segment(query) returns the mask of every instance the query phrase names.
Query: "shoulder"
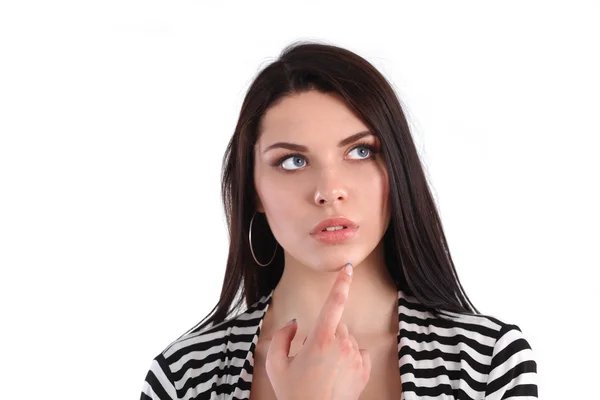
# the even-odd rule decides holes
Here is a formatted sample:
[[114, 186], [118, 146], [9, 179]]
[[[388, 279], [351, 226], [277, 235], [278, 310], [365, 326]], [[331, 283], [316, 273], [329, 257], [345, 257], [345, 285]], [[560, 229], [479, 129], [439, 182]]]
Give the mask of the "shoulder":
[[161, 351], [153, 360], [143, 387], [142, 399], [176, 400], [183, 396], [187, 398], [214, 391], [229, 391], [240, 375], [246, 362], [250, 348], [264, 312], [264, 298], [245, 311], [236, 316], [217, 324], [200, 329], [195, 328], [178, 338]]
[[537, 397], [537, 366], [531, 345], [518, 325], [507, 322], [491, 315], [483, 314], [460, 314], [443, 311], [438, 318], [433, 314], [431, 309], [422, 305], [413, 297], [405, 296], [399, 300], [399, 312], [401, 336], [407, 346], [405, 352], [415, 358], [415, 364], [419, 363], [421, 358], [433, 356], [433, 352], [442, 360], [447, 368], [461, 372], [469, 382], [469, 391], [476, 387], [478, 392], [484, 392], [487, 399], [499, 399], [523, 396]]
[[402, 293], [399, 299], [399, 316], [401, 324], [403, 323], [409, 333], [411, 331], [426, 332], [447, 337], [452, 336], [457, 336], [466, 342], [475, 345], [476, 342], [484, 346], [494, 346], [498, 339], [508, 331], [514, 329], [521, 331], [516, 325], [508, 323], [491, 315], [485, 314], [477, 314], [457, 313], [445, 311], [440, 311], [438, 317], [434, 314], [433, 309], [422, 304], [414, 297]]
[[517, 340], [518, 335], [524, 340], [523, 334], [519, 326], [509, 323], [490, 314], [478, 314], [456, 313], [441, 310], [440, 316], [435, 316], [431, 308], [423, 305], [414, 297], [402, 294], [399, 299], [399, 315], [401, 323], [410, 331], [428, 332], [445, 336], [456, 336], [473, 345], [479, 344], [485, 346], [495, 347], [501, 339], [506, 340], [510, 338]]

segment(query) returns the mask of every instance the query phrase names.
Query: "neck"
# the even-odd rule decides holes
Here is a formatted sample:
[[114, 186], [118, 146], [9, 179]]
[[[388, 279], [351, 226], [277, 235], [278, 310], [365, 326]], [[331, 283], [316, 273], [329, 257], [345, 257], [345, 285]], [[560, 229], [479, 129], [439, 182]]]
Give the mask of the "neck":
[[[354, 266], [353, 278], [341, 322], [347, 325], [349, 332], [356, 337], [364, 338], [398, 333], [397, 301], [398, 291], [385, 265], [382, 242], [378, 247], [362, 262]], [[292, 318], [298, 318], [298, 331], [295, 338], [304, 338], [309, 334], [313, 327], [337, 276], [337, 272], [324, 272], [316, 271], [303, 265], [286, 254], [286, 260], [283, 274], [273, 294], [263, 325], [263, 336], [268, 339]]]

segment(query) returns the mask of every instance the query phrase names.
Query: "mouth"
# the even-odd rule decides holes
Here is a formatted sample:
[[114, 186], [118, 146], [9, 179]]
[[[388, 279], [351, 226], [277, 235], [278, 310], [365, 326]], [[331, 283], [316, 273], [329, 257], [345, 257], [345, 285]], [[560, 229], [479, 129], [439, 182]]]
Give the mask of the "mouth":
[[323, 220], [319, 223], [312, 229], [311, 234], [315, 234], [325, 232], [332, 232], [358, 228], [358, 225], [353, 221], [347, 218], [342, 216], [327, 218]]
[[326, 228], [318, 232], [312, 234], [313, 238], [322, 243], [329, 244], [337, 244], [345, 242], [352, 238], [356, 236], [358, 232], [358, 227], [339, 226], [335, 226]]
[[336, 231], [349, 228], [347, 227], [349, 226], [333, 226], [331, 227], [327, 227], [320, 231], [322, 232], [329, 232]]
[[341, 216], [339, 217], [329, 218], [322, 221], [314, 227], [311, 233], [312, 237], [322, 243], [332, 244], [344, 242], [357, 235], [358, 225], [353, 221], [347, 218]]

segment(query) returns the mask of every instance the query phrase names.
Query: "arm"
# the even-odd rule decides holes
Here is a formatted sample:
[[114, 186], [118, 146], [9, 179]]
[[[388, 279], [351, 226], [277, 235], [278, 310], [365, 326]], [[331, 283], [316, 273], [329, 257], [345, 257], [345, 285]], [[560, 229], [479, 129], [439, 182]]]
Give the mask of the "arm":
[[522, 399], [538, 399], [537, 376], [537, 365], [533, 356], [532, 348], [524, 337], [519, 327], [515, 325], [507, 325], [501, 330], [500, 335], [495, 345], [486, 387], [485, 400]]
[[140, 400], [177, 400], [178, 398], [170, 370], [163, 355], [159, 354], [152, 362], [150, 369], [147, 374], [143, 385]]

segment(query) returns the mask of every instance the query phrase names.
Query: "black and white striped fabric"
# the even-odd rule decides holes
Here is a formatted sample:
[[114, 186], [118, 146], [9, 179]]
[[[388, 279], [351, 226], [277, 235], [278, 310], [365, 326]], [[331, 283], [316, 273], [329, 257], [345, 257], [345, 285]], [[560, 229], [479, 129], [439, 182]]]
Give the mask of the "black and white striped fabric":
[[[537, 398], [537, 366], [530, 346], [517, 325], [506, 324], [488, 315], [468, 316], [446, 312], [447, 318], [436, 318], [414, 298], [398, 290], [399, 331], [398, 336], [398, 357], [402, 388], [402, 399], [484, 399], [488, 400], [515, 399], [521, 400]], [[190, 332], [172, 343], [153, 360], [143, 385], [141, 400], [236, 399], [249, 399], [254, 361], [253, 357], [261, 326], [272, 296], [272, 291], [238, 316], [214, 326]]]

